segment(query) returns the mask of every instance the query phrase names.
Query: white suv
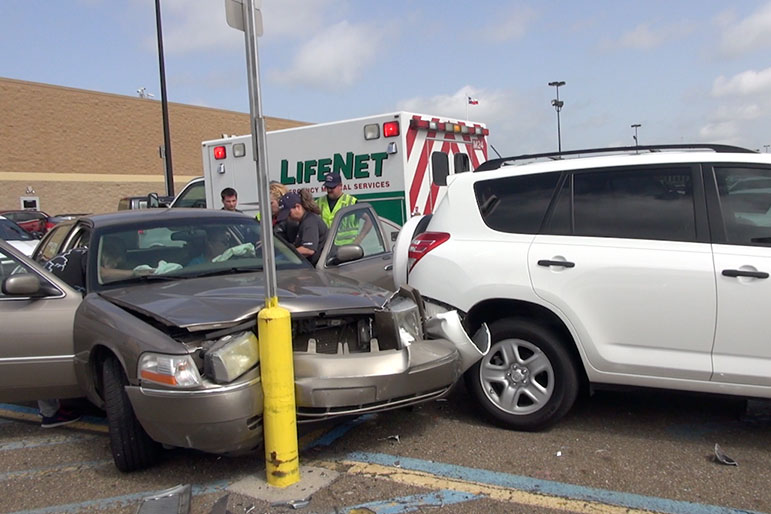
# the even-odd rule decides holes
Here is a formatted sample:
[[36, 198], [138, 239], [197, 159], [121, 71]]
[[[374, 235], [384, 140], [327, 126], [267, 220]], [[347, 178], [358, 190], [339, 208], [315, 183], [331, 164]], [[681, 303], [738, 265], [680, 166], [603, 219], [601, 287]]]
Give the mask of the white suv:
[[[486, 322], [492, 335], [491, 351], [466, 373], [466, 384], [483, 410], [498, 422], [512, 428], [537, 431], [566, 415], [583, 384], [637, 386], [771, 398], [771, 313], [767, 312], [771, 293], [771, 155], [720, 145], [670, 145], [666, 146], [601, 150], [612, 155], [586, 157], [598, 150], [535, 155], [489, 161], [474, 172], [456, 176], [434, 214], [410, 220], [400, 234], [395, 250], [394, 276], [397, 286], [407, 282], [421, 291], [427, 301], [449, 305], [465, 313], [464, 323], [471, 334]], [[569, 154], [582, 154], [580, 158], [562, 159]]]

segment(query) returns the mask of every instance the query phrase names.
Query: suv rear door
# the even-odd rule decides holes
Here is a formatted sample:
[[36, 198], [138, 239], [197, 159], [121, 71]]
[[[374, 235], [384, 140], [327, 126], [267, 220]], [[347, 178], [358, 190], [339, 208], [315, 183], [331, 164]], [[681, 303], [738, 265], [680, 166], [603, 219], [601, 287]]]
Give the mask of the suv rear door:
[[766, 311], [771, 292], [771, 183], [771, 168], [763, 166], [716, 164], [713, 169], [705, 172], [709, 204], [710, 223], [713, 233], [718, 305], [718, 315], [713, 353], [714, 381], [721, 382], [771, 386], [771, 344], [768, 337], [771, 332], [771, 320]]
[[708, 380], [712, 372], [711, 355], [716, 313], [716, 295], [711, 248], [708, 239], [703, 189], [698, 166], [679, 165], [675, 166], [582, 170], [564, 175], [547, 223], [529, 249], [528, 264], [535, 293], [552, 305], [567, 318], [577, 332], [591, 367], [600, 372], [616, 374], [611, 381], [623, 383], [618, 374]]

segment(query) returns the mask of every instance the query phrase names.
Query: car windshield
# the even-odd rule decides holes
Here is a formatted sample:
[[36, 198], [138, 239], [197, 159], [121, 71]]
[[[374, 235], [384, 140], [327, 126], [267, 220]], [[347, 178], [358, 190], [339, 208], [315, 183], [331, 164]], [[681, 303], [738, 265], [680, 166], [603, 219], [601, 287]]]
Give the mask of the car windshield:
[[18, 240], [34, 240], [35, 238], [15, 223], [7, 219], [0, 219], [0, 238], [7, 241]]
[[[100, 286], [159, 280], [173, 280], [232, 273], [262, 271], [263, 265], [260, 224], [255, 220], [239, 216], [232, 218], [217, 217], [155, 221], [111, 230], [100, 231], [92, 247], [97, 253], [97, 282]], [[274, 240], [276, 269], [304, 268], [309, 266], [305, 260], [280, 240]]]

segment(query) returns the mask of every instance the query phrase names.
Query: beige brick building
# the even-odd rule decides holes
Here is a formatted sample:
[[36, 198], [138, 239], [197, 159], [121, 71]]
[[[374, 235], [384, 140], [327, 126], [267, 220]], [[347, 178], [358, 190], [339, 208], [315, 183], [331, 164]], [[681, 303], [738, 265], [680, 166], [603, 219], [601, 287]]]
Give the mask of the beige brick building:
[[[158, 148], [164, 145], [161, 101], [9, 79], [0, 78], [0, 209], [19, 209], [23, 197], [39, 198], [39, 209], [51, 214], [68, 213], [93, 213], [115, 211], [120, 197], [146, 194], [152, 191], [165, 195], [165, 172]], [[220, 138], [224, 134], [247, 134], [250, 130], [250, 114], [174, 103], [168, 103], [175, 192], [179, 192], [189, 179], [202, 175], [201, 141]], [[275, 118], [266, 118], [267, 130], [274, 130], [303, 125], [307, 123]]]

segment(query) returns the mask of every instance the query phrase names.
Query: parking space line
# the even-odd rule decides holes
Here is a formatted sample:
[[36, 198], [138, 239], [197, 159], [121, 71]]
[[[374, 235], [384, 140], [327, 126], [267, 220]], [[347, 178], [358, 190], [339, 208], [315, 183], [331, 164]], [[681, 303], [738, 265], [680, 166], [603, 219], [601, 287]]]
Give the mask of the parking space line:
[[474, 500], [482, 498], [481, 496], [450, 490], [443, 490], [432, 493], [415, 495], [396, 498], [388, 500], [367, 503], [335, 510], [335, 513], [355, 513], [359, 510], [369, 513], [382, 514], [397, 514], [419, 510], [426, 507], [431, 507], [435, 508]]
[[306, 450], [320, 446], [329, 446], [338, 439], [357, 426], [361, 424], [376, 418], [377, 414], [367, 414], [356, 417], [352, 420], [337, 425], [330, 430], [322, 429], [312, 432], [304, 437], [300, 438], [300, 446], [301, 450]]
[[112, 459], [107, 460], [89, 461], [47, 467], [0, 473], [0, 482], [13, 479], [37, 477], [65, 472], [76, 471], [95, 468], [112, 464]]
[[355, 452], [346, 456], [341, 462], [350, 466], [348, 473], [366, 474], [402, 483], [443, 490], [453, 490], [489, 497], [496, 500], [572, 512], [614, 514], [650, 511], [675, 514], [762, 514], [751, 511], [606, 490], [491, 471], [383, 454]]
[[[83, 502], [52, 506], [43, 508], [18, 511], [10, 514], [68, 514], [80, 512], [87, 509], [94, 509], [101, 510], [111, 508], [122, 508], [130, 506], [134, 503], [140, 501], [144, 498], [158, 493], [158, 490], [152, 490], [108, 498], [87, 501]], [[192, 485], [192, 495], [196, 496], [219, 492], [225, 489], [233, 481], [229, 480], [223, 480], [201, 485]]]
[[90, 434], [69, 433], [71, 434], [54, 434], [45, 436], [2, 443], [0, 443], [0, 452], [5, 451], [13, 451], [22, 449], [26, 449], [67, 444], [91, 440], [97, 438], [98, 436]]
[[[5, 418], [5, 420], [23, 421], [36, 423], [40, 423], [40, 417], [36, 408], [12, 404], [0, 403], [0, 418]], [[78, 421], [59, 428], [66, 428], [84, 430], [94, 432], [107, 433], [108, 429], [105, 418], [89, 416], [84, 416]]]

